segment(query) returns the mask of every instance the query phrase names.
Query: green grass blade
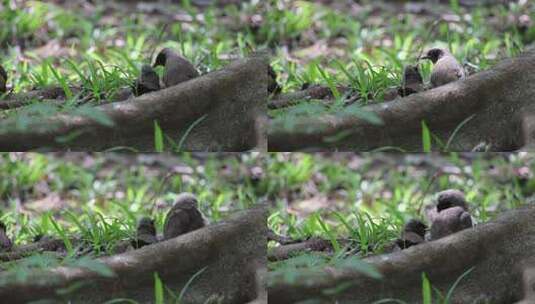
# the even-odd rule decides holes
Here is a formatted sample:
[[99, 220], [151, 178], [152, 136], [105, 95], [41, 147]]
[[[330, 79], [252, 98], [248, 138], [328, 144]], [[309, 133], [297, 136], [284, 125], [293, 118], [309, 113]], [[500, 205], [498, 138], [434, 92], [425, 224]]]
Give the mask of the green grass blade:
[[164, 148], [164, 146], [163, 133], [158, 123], [155, 119], [154, 124], [154, 139], [155, 151], [158, 152], [163, 152]]
[[180, 293], [178, 298], [178, 302], [182, 301], [183, 298], [185, 294], [189, 287], [195, 279], [196, 278], [202, 274], [207, 268], [209, 266], [206, 266], [198, 271], [192, 276], [190, 278], [186, 283], [182, 289]]
[[154, 294], [155, 300], [155, 304], [165, 304], [164, 299], [164, 291], [163, 284], [160, 278], [159, 277], [158, 273], [155, 272], [154, 275], [154, 290], [155, 296]]
[[461, 128], [472, 119], [475, 117], [475, 114], [473, 114], [465, 119], [457, 126], [452, 134], [449, 138], [447, 142], [444, 150], [447, 151], [448, 151], [451, 144], [453, 140]]
[[432, 296], [431, 285], [425, 273], [422, 273], [422, 296], [423, 304], [432, 304]]
[[431, 152], [431, 135], [429, 130], [424, 120], [421, 122], [422, 130], [422, 144], [423, 152]]
[[188, 128], [184, 134], [181, 138], [177, 147], [177, 152], [182, 150], [183, 145], [189, 134], [193, 129], [196, 126], [202, 122], [207, 116], [207, 114], [205, 114], [193, 122]]

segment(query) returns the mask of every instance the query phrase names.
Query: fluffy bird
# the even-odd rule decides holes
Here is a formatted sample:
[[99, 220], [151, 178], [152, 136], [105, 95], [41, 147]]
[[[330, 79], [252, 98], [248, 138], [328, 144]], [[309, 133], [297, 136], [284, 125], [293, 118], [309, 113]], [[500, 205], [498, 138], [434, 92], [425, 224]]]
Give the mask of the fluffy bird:
[[273, 94], [278, 94], [281, 92], [281, 88], [278, 84], [276, 80], [277, 75], [271, 66], [268, 66], [268, 93]]
[[409, 65], [404, 68], [403, 74], [402, 85], [398, 90], [398, 94], [403, 97], [419, 92], [423, 91], [423, 81], [417, 65], [415, 66]]
[[169, 48], [164, 48], [157, 56], [153, 67], [164, 66], [164, 72], [162, 81], [165, 87], [170, 87], [180, 83], [191, 79], [199, 76], [197, 69], [186, 59], [175, 52]]
[[7, 237], [6, 229], [7, 231], [5, 224], [2, 222], [0, 222], [0, 251], [9, 250], [12, 248], [12, 243], [8, 236]]
[[141, 71], [139, 78], [135, 82], [135, 95], [138, 96], [151, 92], [156, 91], [160, 89], [159, 78], [158, 74], [154, 71], [152, 67], [148, 65], [143, 65]]
[[437, 194], [437, 205], [436, 207], [438, 212], [453, 207], [460, 207], [467, 212], [468, 208], [468, 204], [462, 191], [455, 189], [448, 189], [443, 191], [442, 191]]
[[158, 242], [156, 234], [156, 230], [154, 222], [151, 218], [143, 217], [139, 222], [137, 228], [136, 234], [136, 238], [132, 242], [132, 246], [137, 249], [154, 243]]
[[0, 94], [1, 94], [5, 93], [7, 89], [6, 90], [7, 76], [8, 78], [7, 73], [1, 65], [0, 66]]
[[181, 193], [166, 217], [164, 225], [164, 239], [170, 239], [203, 227], [205, 226], [204, 218], [201, 212], [199, 211], [197, 198], [192, 193]]
[[441, 210], [437, 215], [432, 223], [430, 231], [430, 236], [431, 240], [435, 240], [457, 232], [472, 227], [472, 222], [470, 214], [461, 207], [457, 206]]
[[425, 242], [425, 235], [427, 227], [422, 221], [415, 219], [411, 219], [405, 224], [404, 229], [402, 233], [401, 238], [397, 239], [396, 242], [397, 246], [401, 249], [405, 249], [418, 244]]
[[464, 211], [468, 211], [468, 204], [462, 191], [454, 189], [448, 189], [437, 193], [435, 203], [430, 205], [426, 206], [425, 210], [426, 216], [429, 222], [433, 223], [439, 212], [446, 209], [453, 207], [461, 207]]
[[431, 60], [434, 65], [431, 73], [431, 77], [430, 81], [433, 88], [444, 85], [451, 82], [456, 81], [460, 79], [464, 79], [466, 76], [465, 72], [463, 68], [453, 55], [447, 50], [442, 48], [434, 48], [429, 50], [428, 50], [424, 56], [420, 57], [420, 59], [427, 59]]

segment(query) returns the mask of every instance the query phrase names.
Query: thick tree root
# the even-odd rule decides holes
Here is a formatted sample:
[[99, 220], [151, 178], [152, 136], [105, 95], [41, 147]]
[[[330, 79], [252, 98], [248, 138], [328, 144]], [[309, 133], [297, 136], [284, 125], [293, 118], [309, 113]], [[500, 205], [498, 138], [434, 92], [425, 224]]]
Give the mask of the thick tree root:
[[101, 105], [94, 108], [107, 116], [113, 125], [99, 123], [90, 117], [59, 114], [45, 119], [33, 120], [22, 130], [16, 122], [9, 120], [0, 124], [0, 150], [55, 149], [100, 150], [124, 146], [143, 151], [154, 151], [155, 122], [157, 122], [164, 134], [177, 144], [183, 139], [181, 150], [224, 151], [240, 151], [252, 149], [258, 145], [257, 134], [263, 134], [255, 129], [258, 116], [265, 115], [267, 95], [266, 86], [268, 74], [257, 71], [267, 70], [267, 57], [262, 54], [258, 54], [246, 59], [235, 62], [220, 71], [216, 71], [169, 88], [120, 102]]
[[[116, 298], [131, 298], [143, 303], [154, 302], [154, 272], [158, 273], [164, 284], [178, 294], [192, 276], [204, 268], [207, 268], [191, 282], [181, 303], [244, 303], [254, 300], [259, 295], [255, 281], [257, 267], [265, 267], [266, 245], [266, 208], [258, 207], [239, 213], [227, 221], [211, 225], [175, 238], [122, 254], [98, 259], [114, 272], [115, 276], [111, 278], [102, 276], [85, 268], [74, 268], [60, 267], [49, 270], [34, 271], [23, 281], [18, 280], [13, 272], [0, 274], [0, 297], [4, 303], [19, 303], [47, 299], [69, 299], [76, 303], [99, 303]], [[61, 291], [74, 286], [78, 286], [71, 293], [60, 295]], [[206, 302], [209, 298], [215, 302]]]
[[524, 270], [523, 276], [524, 286], [523, 284], [524, 295], [524, 299], [516, 304], [531, 304], [535, 303], [535, 267], [533, 267], [533, 265]]
[[[386, 147], [396, 147], [411, 151], [420, 151], [422, 146], [422, 121], [424, 121], [431, 132], [445, 144], [450, 140], [448, 151], [469, 151], [482, 142], [487, 143], [493, 151], [504, 151], [520, 149], [526, 144], [526, 139], [522, 137], [522, 121], [524, 114], [535, 102], [535, 73], [530, 72], [535, 69], [535, 49], [531, 49], [515, 58], [506, 60], [489, 70], [472, 75], [465, 80], [456, 82], [390, 102], [363, 107], [363, 110], [373, 112], [382, 120], [383, 124], [377, 125], [356, 116], [342, 116], [327, 115], [316, 117], [305, 117], [293, 122], [291, 130], [282, 122], [272, 122], [269, 128], [269, 151], [318, 150], [356, 150], [363, 151]], [[438, 144], [433, 148], [441, 148]]]
[[340, 270], [326, 269], [312, 274], [308, 271], [306, 277], [298, 277], [288, 283], [281, 275], [271, 275], [267, 281], [271, 283], [268, 288], [269, 299], [275, 303], [294, 303], [316, 298], [321, 303], [368, 303], [387, 298], [395, 298], [411, 303], [421, 303], [421, 283], [422, 273], [426, 273], [431, 283], [445, 295], [456, 280], [464, 273], [472, 269], [460, 282], [454, 292], [450, 303], [483, 303], [504, 304], [513, 303], [523, 298], [523, 290], [522, 273], [525, 268], [534, 265], [535, 239], [535, 226], [533, 222], [535, 215], [535, 205], [529, 205], [503, 214], [497, 220], [480, 225], [472, 229], [467, 229], [444, 238], [412, 247], [408, 249], [390, 254], [375, 256], [365, 259], [383, 275], [383, 279], [372, 279], [354, 270]]

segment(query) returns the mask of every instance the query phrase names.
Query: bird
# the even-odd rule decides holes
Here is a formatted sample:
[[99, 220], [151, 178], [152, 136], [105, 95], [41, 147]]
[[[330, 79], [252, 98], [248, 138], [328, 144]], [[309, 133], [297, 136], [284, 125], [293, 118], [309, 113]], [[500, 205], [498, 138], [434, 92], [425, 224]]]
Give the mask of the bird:
[[430, 239], [433, 240], [439, 239], [446, 236], [465, 229], [472, 227], [472, 222], [470, 214], [466, 210], [458, 206], [456, 206], [441, 210], [434, 219], [431, 226], [430, 233]]
[[135, 80], [134, 90], [135, 96], [139, 96], [151, 92], [156, 91], [160, 89], [160, 83], [159, 85], [160, 80], [158, 75], [153, 69], [150, 65], [143, 65], [141, 71], [140, 76]]
[[433, 88], [444, 85], [451, 82], [466, 78], [466, 74], [463, 68], [457, 60], [447, 49], [441, 48], [433, 48], [428, 50], [425, 55], [418, 59], [426, 59], [431, 60], [434, 65], [431, 74], [431, 85]]
[[457, 206], [463, 208], [466, 212], [468, 209], [468, 204], [465, 197], [464, 193], [462, 191], [455, 189], [448, 189], [443, 191], [442, 191], [437, 194], [437, 211], [439, 212], [446, 209]]
[[163, 235], [165, 240], [167, 240], [203, 227], [205, 226], [205, 220], [198, 208], [198, 200], [192, 193], [180, 193], [173, 206], [166, 216]]
[[398, 90], [398, 94], [403, 97], [419, 92], [423, 91], [423, 81], [417, 65], [409, 65], [404, 68], [403, 73], [402, 85]]
[[8, 79], [7, 73], [1, 65], [0, 66], [0, 94], [1, 94], [5, 93], [7, 89], [6, 90], [7, 77]]
[[468, 204], [462, 191], [455, 189], [448, 189], [437, 193], [435, 203], [430, 205], [426, 206], [425, 211], [426, 216], [428, 220], [432, 223], [437, 216], [440, 211], [453, 207], [461, 207], [463, 210], [468, 211]]
[[154, 222], [151, 218], [147, 217], [143, 217], [139, 221], [136, 232], [136, 236], [134, 240], [132, 240], [131, 244], [135, 249], [140, 248], [144, 246], [150, 245], [159, 241], [156, 235], [156, 230]]
[[427, 227], [423, 222], [417, 219], [410, 219], [405, 225], [402, 233], [400, 238], [396, 240], [397, 246], [401, 249], [405, 249], [415, 245], [425, 242], [425, 235]]
[[163, 48], [157, 56], [153, 67], [164, 66], [163, 83], [166, 88], [194, 78], [199, 76], [199, 73], [192, 63], [169, 48]]
[[13, 244], [9, 237], [7, 236], [6, 229], [7, 231], [5, 224], [2, 222], [0, 222], [0, 251], [7, 251], [11, 249]]

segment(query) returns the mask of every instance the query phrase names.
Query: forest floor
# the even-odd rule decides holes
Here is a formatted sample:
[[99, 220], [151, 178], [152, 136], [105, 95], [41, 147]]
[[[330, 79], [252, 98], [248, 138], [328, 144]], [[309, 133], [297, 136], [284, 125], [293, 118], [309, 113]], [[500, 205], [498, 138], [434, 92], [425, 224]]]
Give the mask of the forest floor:
[[[180, 192], [191, 192], [199, 199], [199, 208], [209, 224], [221, 222], [239, 211], [251, 208], [258, 204], [266, 201], [269, 187], [266, 183], [264, 169], [265, 157], [259, 154], [233, 154], [225, 155], [203, 154], [184, 154], [179, 157], [161, 154], [131, 155], [120, 154], [52, 153], [47, 154], [27, 153], [9, 153], [0, 156], [0, 200], [3, 204], [0, 220], [7, 228], [7, 235], [14, 246], [10, 251], [2, 250], [1, 272], [4, 278], [14, 275], [18, 283], [23, 284], [34, 272], [58, 266], [84, 267], [107, 276], [110, 271], [94, 259], [125, 251], [124, 245], [136, 239], [136, 226], [141, 217], [151, 217], [154, 221], [159, 236], [162, 232], [165, 216]], [[42, 241], [58, 239], [62, 249], [52, 250], [42, 249], [26, 252], [22, 256], [11, 259], [9, 254]], [[125, 248], [128, 252], [134, 248]], [[168, 293], [165, 298], [171, 299]]]
[[[241, 3], [222, 6], [196, 7], [186, 0], [181, 4], [138, 2], [106, 1], [12, 1], [0, 6], [0, 44], [1, 64], [7, 73], [7, 89], [0, 103], [0, 133], [21, 132], [48, 123], [46, 119], [58, 114], [68, 114], [88, 118], [103, 126], [114, 126], [111, 118], [95, 106], [125, 99], [139, 76], [143, 64], [152, 65], [158, 52], [165, 47], [171, 48], [191, 62], [201, 75], [221, 69], [236, 59], [243, 58], [266, 45], [258, 40], [251, 29], [258, 12], [257, 4]], [[161, 133], [159, 126], [155, 125], [153, 134]], [[157, 67], [156, 71], [161, 78], [163, 67]], [[161, 143], [151, 149], [161, 149]], [[167, 149], [178, 149], [167, 144]]]
[[[371, 276], [379, 275], [374, 270], [361, 263], [359, 259], [390, 251], [393, 243], [400, 237], [404, 224], [411, 219], [419, 219], [426, 223], [424, 211], [425, 207], [434, 203], [438, 192], [448, 189], [458, 189], [464, 193], [469, 204], [469, 211], [477, 224], [488, 222], [506, 210], [534, 202], [535, 188], [532, 177], [535, 164], [533, 156], [528, 154], [391, 154], [378, 152], [371, 154], [335, 153], [313, 154], [277, 154], [278, 162], [267, 170], [267, 179], [272, 180], [278, 176], [285, 176], [286, 187], [276, 195], [268, 221], [268, 226], [277, 234], [287, 238], [284, 242], [293, 243], [316, 239], [326, 240], [328, 245], [318, 250], [312, 246], [301, 252], [295, 251], [285, 258], [268, 263], [270, 272], [291, 282], [303, 271], [325, 267], [346, 269], [352, 267]], [[268, 252], [282, 245], [271, 240], [268, 244]]]
[[[393, 99], [401, 83], [404, 66], [418, 64], [417, 58], [430, 48], [440, 47], [449, 49], [470, 74], [485, 70], [503, 59], [516, 56], [527, 46], [535, 41], [535, 5], [527, 1], [511, 2], [507, 5], [497, 5], [485, 7], [470, 7], [460, 6], [458, 1], [450, 1], [450, 5], [415, 2], [375, 2], [363, 4], [340, 1], [281, 1], [276, 5], [266, 8], [264, 22], [271, 25], [272, 31], [269, 44], [277, 47], [272, 65], [283, 94], [319, 84], [329, 88], [349, 87], [350, 91], [336, 93], [310, 100], [297, 100], [286, 107], [269, 110], [269, 116], [286, 124], [290, 127], [296, 116], [312, 116], [319, 113], [335, 113], [339, 115], [355, 112], [361, 106]], [[419, 65], [424, 82], [429, 82], [432, 63], [422, 60]]]

